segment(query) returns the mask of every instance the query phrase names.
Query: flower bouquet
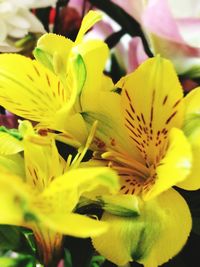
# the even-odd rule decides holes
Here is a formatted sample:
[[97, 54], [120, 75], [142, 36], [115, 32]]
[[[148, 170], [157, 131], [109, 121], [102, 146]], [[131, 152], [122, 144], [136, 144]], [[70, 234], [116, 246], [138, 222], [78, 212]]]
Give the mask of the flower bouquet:
[[138, 0], [132, 1], [107, 0], [35, 1], [31, 0], [21, 1], [2, 0], [0, 4], [0, 23], [2, 31], [0, 35], [0, 104], [1, 108], [0, 123], [0, 267], [81, 267], [142, 266], [147, 267], [168, 266], [185, 267], [194, 265], [198, 255], [197, 248], [200, 243], [200, 215], [199, 211], [200, 197], [200, 156], [200, 91], [199, 85], [200, 69], [199, 16], [200, 6], [197, 1]]

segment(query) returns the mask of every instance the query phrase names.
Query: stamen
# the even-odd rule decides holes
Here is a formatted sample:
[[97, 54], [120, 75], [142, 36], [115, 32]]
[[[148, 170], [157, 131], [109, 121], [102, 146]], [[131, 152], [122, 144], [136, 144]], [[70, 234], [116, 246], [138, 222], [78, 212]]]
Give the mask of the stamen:
[[71, 164], [72, 160], [72, 154], [69, 154], [68, 158], [67, 158], [65, 171], [68, 170]]
[[[136, 160], [132, 158], [128, 157], [128, 155], [124, 155], [121, 153], [120, 153], [113, 151], [109, 151], [104, 153], [103, 153], [101, 157], [104, 159], [111, 160], [115, 160], [113, 161], [118, 162], [124, 164], [129, 167], [133, 170], [138, 172], [139, 174], [140, 172], [140, 176], [148, 176], [149, 172], [148, 168], [144, 165]], [[128, 169], [127, 166], [126, 168]]]
[[73, 160], [71, 164], [70, 169], [77, 168], [81, 162], [90, 146], [92, 142], [95, 135], [95, 134], [97, 127], [98, 121], [95, 121], [92, 126], [91, 130], [87, 139], [85, 146], [80, 148], [78, 153]]
[[145, 178], [147, 177], [141, 176], [141, 173], [138, 171], [130, 168], [118, 166], [116, 166], [112, 164], [112, 169], [116, 170], [117, 171], [119, 175], [124, 174], [128, 174], [132, 176], [137, 176], [144, 179]]

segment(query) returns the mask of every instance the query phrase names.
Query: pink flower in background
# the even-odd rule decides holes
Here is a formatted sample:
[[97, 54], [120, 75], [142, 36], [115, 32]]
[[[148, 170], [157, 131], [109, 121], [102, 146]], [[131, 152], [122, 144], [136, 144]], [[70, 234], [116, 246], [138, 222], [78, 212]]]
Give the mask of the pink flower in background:
[[[90, 31], [85, 35], [85, 39], [99, 39], [104, 40], [115, 32], [120, 30], [121, 28], [118, 24], [105, 14], [103, 14], [103, 17], [101, 21], [94, 25], [94, 26], [91, 31]], [[74, 20], [70, 20], [74, 23], [70, 25], [75, 28], [74, 29], [80, 28], [75, 26], [78, 25], [80, 26], [80, 21], [78, 17], [75, 12], [76, 11], [80, 15], [80, 19], [83, 15], [83, 13], [85, 13], [92, 7], [90, 3], [86, 0], [70, 0], [66, 8], [63, 9], [63, 16], [62, 17], [66, 16], [66, 14], [71, 13], [71, 15], [73, 10], [74, 16]], [[126, 70], [130, 69], [129, 65], [130, 65], [128, 56], [128, 51], [129, 43], [131, 39], [131, 37], [126, 34], [126, 35], [122, 37], [120, 41], [111, 51], [111, 53], [114, 53], [121, 68], [125, 70]], [[60, 29], [65, 29], [61, 31], [60, 30], [60, 34], [65, 35], [64, 32], [69, 35], [67, 37], [71, 36], [70, 35], [68, 23], [63, 24], [65, 25], [61, 25]], [[70, 15], [67, 16], [69, 22]], [[109, 63], [108, 65], [107, 64], [109, 70]], [[68, 31], [67, 33], [67, 29], [68, 27]]]
[[129, 15], [134, 17], [138, 22], [141, 22], [141, 15], [145, 7], [144, 5], [144, 1], [142, 0], [112, 0], [112, 2], [116, 4], [126, 11]]
[[147, 54], [145, 53], [141, 38], [139, 37], [133, 37], [129, 43], [128, 58], [129, 58], [128, 65], [128, 72], [132, 72], [133, 71], [143, 62], [148, 58]]
[[[178, 73], [183, 74], [187, 73], [191, 77], [200, 77], [200, 1], [196, 0], [149, 0], [145, 2], [141, 0], [126, 0], [122, 1], [118, 0], [112, 0], [117, 4], [123, 8], [140, 23], [147, 36], [151, 48], [153, 52], [169, 59], [172, 60]], [[133, 61], [132, 65], [136, 65]], [[135, 58], [130, 59], [135, 61]]]
[[64, 267], [64, 260], [61, 260], [58, 265], [57, 267]]
[[[110, 36], [115, 32], [119, 31], [121, 28], [117, 23], [105, 14], [104, 13], [103, 18], [100, 22], [99, 22], [93, 27], [92, 31], [88, 32], [85, 37], [87, 39], [99, 39], [104, 40]], [[120, 40], [117, 44], [117, 45], [112, 48], [111, 51], [116, 57], [117, 60], [120, 66], [123, 70], [125, 70], [129, 69], [129, 60], [128, 49], [131, 38], [128, 34], [125, 34]], [[109, 63], [108, 65], [108, 70], [109, 68]]]
[[[71, 39], [75, 39], [75, 37], [80, 27], [81, 21], [83, 14], [89, 11], [92, 6], [88, 1], [82, 0], [70, 0], [68, 4], [60, 10], [59, 20], [57, 23], [57, 33], [65, 36]], [[144, 59], [143, 54], [138, 56], [140, 57], [132, 62], [129, 59], [131, 53], [132, 57], [134, 53], [133, 50], [129, 53], [129, 46], [136, 46], [133, 44], [134, 42], [138, 43], [135, 53], [137, 55], [142, 48], [141, 43], [138, 39], [131, 41], [131, 37], [127, 34], [122, 37], [120, 41], [111, 51], [116, 57], [119, 64], [122, 69], [129, 72], [133, 70], [133, 65], [135, 69]], [[85, 35], [85, 39], [99, 39], [104, 40], [114, 33], [120, 30], [122, 28], [118, 24], [105, 14], [103, 14], [103, 18], [99, 23], [95, 24], [91, 31], [90, 31]], [[50, 19], [53, 24], [55, 16], [55, 11], [54, 9]], [[107, 64], [107, 70], [109, 70], [109, 64]]]
[[151, 41], [154, 52], [172, 60], [179, 74], [183, 74], [187, 73], [191, 77], [200, 77], [200, 2], [195, 0], [157, 0], [150, 0], [142, 15], [142, 23], [144, 27], [150, 34]]

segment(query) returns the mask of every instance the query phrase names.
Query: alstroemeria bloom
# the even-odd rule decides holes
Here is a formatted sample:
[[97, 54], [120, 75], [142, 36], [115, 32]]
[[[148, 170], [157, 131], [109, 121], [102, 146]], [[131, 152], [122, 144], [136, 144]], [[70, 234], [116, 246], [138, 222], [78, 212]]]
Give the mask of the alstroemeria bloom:
[[40, 21], [31, 13], [30, 9], [35, 8], [39, 8], [53, 5], [57, 2], [54, 0], [21, 0], [17, 1], [13, 0], [2, 0], [0, 3], [0, 26], [1, 30], [0, 35], [0, 52], [11, 52], [20, 50], [16, 47], [12, 41], [12, 39], [20, 39], [24, 37], [29, 33], [44, 33], [45, 31]]
[[[63, 125], [61, 120], [67, 118], [67, 110], [62, 117], [62, 108], [64, 109], [68, 107], [68, 97], [67, 92], [57, 76], [46, 68], [36, 61], [20, 55], [14, 54], [0, 54], [1, 60], [0, 75], [2, 79], [0, 92], [2, 100], [1, 105], [6, 99], [8, 110], [19, 116], [27, 118], [33, 121], [40, 122], [42, 123], [42, 127], [59, 130], [66, 129], [65, 125]], [[77, 143], [76, 138], [72, 137], [69, 133], [65, 133], [66, 138], [71, 140], [73, 144]], [[73, 89], [73, 80], [71, 83]], [[70, 125], [70, 120], [67, 121]], [[20, 64], [21, 68], [18, 68]], [[18, 97], [18, 101], [16, 101]]]
[[139, 22], [149, 37], [150, 45], [154, 53], [155, 54], [159, 54], [164, 57], [169, 59], [174, 63], [176, 70], [179, 74], [187, 74], [191, 77], [199, 77], [200, 73], [200, 40], [199, 38], [200, 32], [199, 28], [200, 24], [200, 6], [198, 1], [194, 0], [176, 0], [178, 1], [170, 0], [152, 0], [144, 1], [140, 0], [132, 1], [126, 0], [124, 1], [114, 0], [112, 1], [118, 4], [123, 8]]
[[[98, 151], [98, 144], [101, 144], [101, 150], [95, 153], [96, 159], [92, 164], [106, 164], [118, 172], [121, 178], [121, 187], [119, 195], [111, 197], [101, 196], [100, 200], [107, 211], [103, 215], [102, 220], [110, 222], [113, 226], [109, 232], [93, 239], [94, 246], [102, 255], [118, 265], [123, 265], [130, 261], [135, 260], [149, 267], [153, 267], [163, 264], [179, 252], [185, 243], [191, 230], [191, 217], [189, 209], [183, 198], [171, 187], [175, 185], [185, 189], [192, 190], [200, 188], [200, 180], [197, 175], [199, 160], [195, 160], [192, 168], [192, 159], [191, 146], [193, 151], [200, 148], [196, 146], [198, 134], [187, 139], [182, 129], [188, 100], [184, 99], [182, 89], [172, 65], [169, 61], [158, 57], [146, 61], [133, 73], [121, 79], [115, 86], [122, 89], [121, 95], [118, 95], [120, 103], [117, 107], [114, 100], [108, 104], [104, 98], [104, 106], [99, 106], [97, 112], [83, 114], [88, 124], [98, 117], [99, 127], [96, 135], [99, 141], [96, 147]], [[116, 140], [120, 138], [123, 128], [127, 131], [128, 135], [123, 147]], [[120, 204], [122, 212], [120, 217]], [[193, 124], [198, 125], [197, 121]], [[189, 108], [192, 109], [192, 103]]]
[[[86, 148], [72, 162], [69, 157], [66, 163], [57, 150], [54, 139], [46, 137], [39, 136], [35, 134], [31, 125], [29, 122], [23, 122], [22, 126], [24, 129], [23, 143], [24, 149], [24, 158], [19, 154], [0, 156], [0, 167], [1, 171], [0, 182], [0, 223], [27, 227], [33, 231], [41, 261], [47, 267], [54, 267], [59, 259], [61, 251], [63, 234], [79, 237], [97, 236], [107, 230], [108, 225], [85, 216], [73, 213], [81, 195], [89, 192], [96, 191], [99, 186], [108, 192], [114, 193], [118, 188], [117, 175], [107, 168], [76, 168], [85, 151], [89, 144], [86, 144]], [[91, 135], [88, 140], [89, 143], [92, 137]]]
[[[115, 32], [119, 31], [121, 29], [120, 25], [119, 25], [107, 15], [103, 12], [103, 17], [101, 21], [99, 23], [95, 24], [92, 30], [85, 35], [85, 40], [92, 39], [97, 38], [95, 39], [103, 40], [103, 41]], [[127, 34], [122, 37], [117, 45], [113, 47], [114, 48], [110, 51], [116, 56], [118, 62], [120, 66], [123, 71], [126, 69], [130, 69], [129, 63], [129, 56], [127, 52], [131, 38], [128, 34]], [[79, 0], [70, 0], [68, 4], [68, 6], [73, 8], [77, 10], [81, 16], [82, 12], [83, 14], [83, 7], [85, 12], [92, 8], [91, 4], [87, 1]], [[108, 66], [109, 68], [109, 63]]]
[[103, 71], [108, 52], [108, 48], [106, 44], [99, 40], [90, 40], [85, 42], [82, 40], [85, 32], [102, 17], [98, 12], [90, 11], [84, 18], [78, 35], [75, 42], [61, 36], [54, 34], [46, 34], [39, 39], [35, 54], [37, 60], [31, 60], [20, 55], [9, 54], [0, 55], [0, 82], [1, 86], [0, 91], [1, 105], [5, 107], [10, 111], [20, 116], [40, 123], [37, 127], [42, 129], [47, 128], [63, 132], [69, 143], [77, 147], [86, 140], [88, 133], [85, 123], [80, 113], [84, 108], [86, 104], [90, 105], [89, 97], [91, 99], [97, 96], [100, 88], [107, 88], [111, 81], [103, 76]]

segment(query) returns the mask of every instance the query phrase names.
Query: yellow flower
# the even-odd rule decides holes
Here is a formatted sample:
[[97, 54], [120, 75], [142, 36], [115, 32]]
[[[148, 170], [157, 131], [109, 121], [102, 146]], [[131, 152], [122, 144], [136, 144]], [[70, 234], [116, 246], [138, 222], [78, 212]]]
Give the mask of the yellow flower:
[[[84, 20], [78, 36], [74, 43], [63, 37], [50, 34], [45, 35], [39, 40], [35, 54], [39, 63], [18, 55], [0, 55], [0, 104], [10, 111], [21, 116], [40, 123], [36, 126], [41, 130], [49, 128], [64, 133], [56, 138], [64, 138], [69, 143], [77, 147], [84, 143], [88, 134], [88, 130], [95, 120], [99, 120], [98, 129], [91, 147], [95, 152], [96, 161], [90, 162], [90, 165], [97, 164], [109, 166], [118, 172], [121, 178], [121, 187], [119, 196], [107, 196], [102, 190], [98, 192], [100, 202], [106, 211], [103, 216], [102, 221], [109, 221], [113, 226], [109, 233], [93, 238], [93, 243], [98, 251], [117, 264], [122, 265], [129, 261], [134, 260], [144, 263], [146, 267], [152, 267], [162, 264], [179, 252], [186, 241], [191, 228], [191, 216], [187, 205], [182, 197], [171, 187], [177, 185], [183, 188], [193, 190], [200, 187], [200, 182], [193, 174], [196, 170], [196, 163], [191, 167], [192, 156], [191, 149], [194, 151], [198, 145], [193, 131], [187, 134], [187, 121], [184, 125], [185, 136], [182, 130], [186, 105], [187, 101], [183, 99], [183, 93], [174, 70], [169, 61], [157, 57], [147, 61], [135, 72], [121, 79], [116, 86], [122, 91], [120, 95], [115, 92], [112, 82], [103, 75], [103, 69], [108, 52], [107, 46], [101, 41], [82, 42], [83, 35], [100, 17], [95, 13], [90, 13]], [[46, 217], [38, 211], [34, 204], [34, 212], [47, 223]], [[95, 173], [96, 169], [88, 169]], [[49, 227], [55, 224], [48, 223]], [[40, 179], [40, 188], [42, 183]]]
[[46, 34], [39, 39], [35, 54], [37, 61], [29, 59], [20, 55], [10, 54], [4, 54], [0, 55], [0, 104], [13, 113], [30, 120], [38, 122], [37, 128], [42, 129], [50, 129], [59, 131], [62, 133], [56, 137], [61, 140], [65, 140], [72, 145], [78, 147], [87, 140], [88, 130], [80, 113], [88, 107], [88, 109], [95, 98], [96, 98], [100, 88], [107, 87], [103, 84], [109, 84], [110, 80], [103, 76], [103, 71], [106, 59], [108, 55], [108, 47], [104, 42], [97, 40], [92, 40], [85, 42], [82, 40], [85, 32], [102, 17], [98, 12], [90, 11], [85, 17], [75, 42], [61, 36], [53, 34]]
[[[40, 136], [35, 134], [34, 130], [31, 123], [28, 121], [23, 120], [25, 121], [18, 120], [19, 124], [18, 129], [9, 129], [4, 126], [0, 126], [0, 155], [11, 155], [15, 154], [24, 150], [24, 137], [26, 137], [28, 135], [34, 136], [34, 138], [42, 140]], [[44, 142], [46, 142], [46, 139], [44, 139]]]
[[3, 126], [0, 126], [0, 141], [1, 139], [0, 146], [0, 155], [5, 155], [14, 154], [19, 152], [23, 150], [22, 139], [23, 138], [21, 132], [15, 129], [10, 129], [10, 130]]
[[[185, 243], [191, 230], [191, 216], [186, 201], [171, 187], [175, 185], [190, 190], [200, 188], [200, 182], [192, 168], [191, 138], [186, 137], [182, 129], [185, 116], [186, 106], [190, 99], [184, 100], [181, 86], [171, 63], [164, 59], [157, 57], [148, 60], [133, 73], [123, 78], [117, 83], [116, 87], [121, 89], [121, 95], [116, 96], [117, 100], [109, 103], [104, 98], [104, 106], [99, 106], [95, 112], [88, 112], [83, 115], [89, 126], [93, 120], [98, 119], [99, 125], [94, 144], [97, 150], [93, 164], [108, 165], [119, 173], [121, 186], [119, 195], [109, 197], [102, 195], [100, 200], [106, 211], [101, 220], [109, 222], [112, 226], [110, 231], [97, 237], [93, 238], [93, 244], [100, 253], [111, 261], [118, 265], [123, 265], [130, 261], [135, 260], [143, 264], [147, 267], [153, 267], [163, 264], [179, 252]], [[190, 103], [190, 112], [193, 107]], [[124, 135], [125, 129], [127, 133]]]
[[89, 192], [94, 197], [98, 187], [103, 188], [109, 193], [113, 193], [119, 189], [116, 174], [107, 168], [102, 167], [98, 168], [82, 168], [76, 169], [90, 143], [95, 129], [94, 127], [85, 146], [73, 161], [69, 157], [67, 162], [59, 155], [53, 138], [44, 137], [36, 135], [28, 122], [25, 123], [31, 129], [24, 135], [23, 140], [24, 158], [19, 154], [0, 156], [0, 167], [1, 171], [0, 182], [0, 224], [6, 224], [17, 225], [27, 227], [33, 230], [40, 257], [45, 266], [55, 266], [61, 252], [62, 240], [63, 234], [70, 235], [77, 237], [83, 237], [96, 236], [104, 232], [108, 229], [108, 224], [91, 219], [88, 217], [74, 213], [75, 209], [80, 197]]
[[200, 111], [200, 106], [199, 102], [200, 96], [200, 88], [198, 87], [190, 92], [184, 99], [185, 103], [185, 115], [183, 127], [183, 130], [189, 141], [192, 147], [193, 156], [193, 160], [192, 169], [190, 174], [188, 178], [181, 183], [182, 188], [186, 189], [187, 190], [196, 190], [200, 188], [199, 181], [199, 177], [198, 172], [199, 174], [200, 159], [199, 154], [200, 156], [200, 115], [199, 117]]

